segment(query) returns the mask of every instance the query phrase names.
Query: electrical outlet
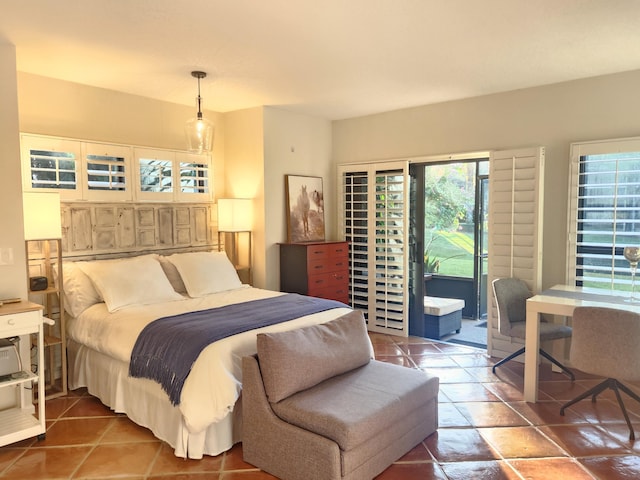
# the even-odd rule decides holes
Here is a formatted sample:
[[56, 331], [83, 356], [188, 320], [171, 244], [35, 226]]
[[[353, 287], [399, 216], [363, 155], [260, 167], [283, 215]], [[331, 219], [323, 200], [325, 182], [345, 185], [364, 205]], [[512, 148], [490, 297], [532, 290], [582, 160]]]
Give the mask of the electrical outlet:
[[0, 248], [0, 265], [13, 265], [14, 263], [13, 253], [13, 249], [11, 248]]

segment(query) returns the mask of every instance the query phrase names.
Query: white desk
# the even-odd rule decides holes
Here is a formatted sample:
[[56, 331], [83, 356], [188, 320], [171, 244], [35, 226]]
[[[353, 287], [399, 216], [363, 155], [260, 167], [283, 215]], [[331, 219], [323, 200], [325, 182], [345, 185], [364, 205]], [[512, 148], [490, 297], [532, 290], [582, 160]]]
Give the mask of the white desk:
[[[579, 306], [592, 306], [614, 308], [640, 313], [640, 300], [632, 303], [624, 300], [629, 299], [629, 293], [598, 289], [567, 286], [569, 285], [557, 285], [530, 298], [526, 301], [526, 332], [525, 355], [524, 384], [524, 399], [528, 402], [536, 402], [538, 398], [538, 376], [539, 324], [541, 313], [551, 314], [569, 317], [573, 316], [573, 309]], [[640, 299], [640, 294], [636, 294]]]

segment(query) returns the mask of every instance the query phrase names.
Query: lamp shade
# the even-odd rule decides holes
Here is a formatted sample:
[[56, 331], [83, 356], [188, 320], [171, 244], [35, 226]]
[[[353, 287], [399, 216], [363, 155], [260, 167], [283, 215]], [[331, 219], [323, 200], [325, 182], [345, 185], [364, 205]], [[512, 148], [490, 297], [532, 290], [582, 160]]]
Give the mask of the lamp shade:
[[222, 232], [234, 232], [251, 231], [253, 222], [252, 213], [252, 199], [218, 199], [218, 230]]
[[24, 192], [23, 199], [24, 235], [26, 240], [58, 239], [62, 237], [61, 228], [60, 194], [55, 192], [51, 193], [47, 192]]

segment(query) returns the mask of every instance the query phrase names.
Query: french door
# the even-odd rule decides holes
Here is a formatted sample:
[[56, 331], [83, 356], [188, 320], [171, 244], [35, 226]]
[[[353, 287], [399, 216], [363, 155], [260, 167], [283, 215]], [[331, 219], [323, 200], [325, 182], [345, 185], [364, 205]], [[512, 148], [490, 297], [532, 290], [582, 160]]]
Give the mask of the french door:
[[343, 165], [338, 167], [338, 174], [341, 199], [339, 216], [341, 237], [349, 243], [349, 260], [350, 268], [349, 299], [352, 307], [363, 312], [369, 330], [401, 336], [408, 336], [408, 279], [409, 275], [408, 260], [408, 218], [409, 200], [408, 161], [369, 164]]

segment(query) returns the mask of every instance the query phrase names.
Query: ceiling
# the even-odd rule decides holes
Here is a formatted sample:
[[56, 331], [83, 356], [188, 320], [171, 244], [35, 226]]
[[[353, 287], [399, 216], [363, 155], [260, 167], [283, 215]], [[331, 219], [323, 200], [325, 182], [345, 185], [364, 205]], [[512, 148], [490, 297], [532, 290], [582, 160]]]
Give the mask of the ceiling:
[[186, 105], [194, 105], [198, 81], [189, 74], [194, 69], [208, 72], [201, 84], [203, 109], [223, 112], [268, 105], [329, 119], [346, 118], [624, 71], [640, 69], [640, 1], [636, 0], [63, 0], [0, 0], [0, 42], [16, 45], [18, 71], [26, 72]]

